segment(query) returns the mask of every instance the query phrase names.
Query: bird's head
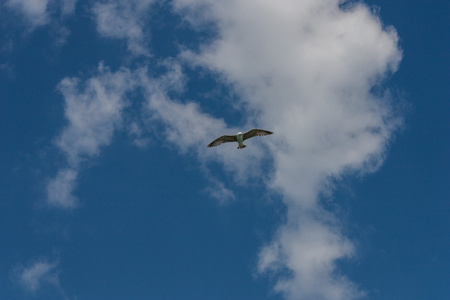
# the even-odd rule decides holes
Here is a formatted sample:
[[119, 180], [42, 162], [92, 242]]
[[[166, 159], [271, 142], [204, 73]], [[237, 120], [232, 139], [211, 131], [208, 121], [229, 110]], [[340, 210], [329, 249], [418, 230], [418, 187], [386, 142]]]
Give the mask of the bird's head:
[[237, 134], [240, 135], [238, 134], [242, 134], [242, 132], [238, 132]]

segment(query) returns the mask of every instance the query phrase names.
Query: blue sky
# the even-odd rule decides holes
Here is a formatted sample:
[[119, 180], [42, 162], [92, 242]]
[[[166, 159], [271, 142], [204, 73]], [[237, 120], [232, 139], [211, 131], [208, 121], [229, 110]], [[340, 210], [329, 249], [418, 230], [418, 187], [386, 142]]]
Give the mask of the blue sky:
[[[448, 1], [380, 1], [288, 0], [278, 1], [144, 0], [140, 1], [10, 0], [0, 3], [0, 299], [290, 299], [348, 300], [353, 299], [447, 299], [450, 295], [450, 224], [449, 130], [450, 8]], [[253, 128], [272, 130], [275, 135], [248, 140], [246, 149], [237, 150], [234, 143], [206, 149], [207, 144], [222, 134], [231, 134]]]

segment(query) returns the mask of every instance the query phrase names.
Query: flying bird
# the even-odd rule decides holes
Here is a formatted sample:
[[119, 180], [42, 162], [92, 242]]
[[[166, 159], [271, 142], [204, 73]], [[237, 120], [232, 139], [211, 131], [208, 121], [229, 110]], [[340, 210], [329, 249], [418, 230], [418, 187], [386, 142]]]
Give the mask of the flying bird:
[[251, 138], [255, 136], [262, 136], [269, 135], [273, 134], [273, 132], [265, 130], [259, 129], [252, 129], [245, 133], [239, 132], [235, 135], [224, 135], [216, 139], [207, 146], [208, 147], [214, 147], [219, 145], [223, 143], [232, 142], [237, 142], [238, 144], [238, 149], [242, 149], [246, 147], [246, 145], [242, 142], [245, 140]]

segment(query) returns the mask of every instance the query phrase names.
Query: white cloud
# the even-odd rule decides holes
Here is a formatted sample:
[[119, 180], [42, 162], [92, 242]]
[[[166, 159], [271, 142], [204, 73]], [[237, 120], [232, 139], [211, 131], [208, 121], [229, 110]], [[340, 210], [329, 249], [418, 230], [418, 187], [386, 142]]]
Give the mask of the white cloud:
[[221, 204], [225, 204], [231, 201], [236, 199], [234, 192], [225, 186], [224, 183], [216, 179], [210, 175], [209, 181], [210, 179], [211, 186], [207, 187], [205, 190], [210, 196], [214, 198]]
[[14, 268], [12, 273], [14, 281], [18, 284], [28, 293], [34, 294], [38, 293], [40, 289], [47, 286], [51, 287], [59, 293], [61, 298], [66, 300], [71, 299], [66, 294], [60, 283], [60, 276], [59, 261], [50, 261], [42, 258], [40, 259], [34, 260], [26, 266], [18, 265]]
[[135, 55], [144, 55], [148, 56], [149, 54], [146, 38], [148, 34], [144, 30], [145, 17], [148, 17], [148, 13], [151, 6], [156, 0], [135, 0], [131, 1], [121, 0], [114, 0], [95, 4], [92, 9], [94, 14], [97, 26], [97, 31], [103, 36], [109, 38], [123, 39], [127, 40], [127, 47], [130, 52]]
[[55, 178], [50, 180], [47, 185], [47, 203], [51, 206], [70, 209], [75, 207], [77, 203], [77, 199], [73, 195], [72, 193], [75, 187], [78, 171], [75, 169], [68, 168], [59, 170]]
[[55, 15], [55, 11], [59, 11], [62, 16], [66, 16], [72, 14], [75, 10], [77, 0], [7, 0], [7, 6], [14, 11], [19, 14], [23, 16], [24, 20], [30, 25], [31, 29], [34, 29], [41, 26], [49, 24], [52, 20]]
[[32, 27], [36, 27], [44, 25], [49, 22], [49, 17], [47, 8], [50, 0], [8, 0], [7, 3], [8, 7], [14, 10], [23, 15], [25, 19], [29, 22]]
[[143, 148], [147, 147], [151, 140], [147, 137], [145, 137], [145, 133], [143, 128], [136, 122], [138, 121], [131, 121], [127, 128], [128, 134], [132, 139], [134, 144], [138, 147]]
[[[274, 290], [284, 293], [287, 299], [353, 299], [363, 295], [356, 285], [337, 272], [335, 264], [339, 259], [351, 257], [355, 251], [351, 242], [345, 238], [339, 230], [339, 224], [335, 221], [330, 223], [309, 214], [301, 214], [301, 219], [295, 218], [295, 223], [287, 224], [281, 227], [271, 244], [263, 248], [260, 253], [258, 269], [260, 273], [273, 272], [282, 274], [285, 268], [289, 269], [290, 275], [280, 276]], [[320, 213], [327, 214], [325, 211]]]
[[[372, 87], [382, 82], [386, 75], [395, 71], [401, 59], [397, 34], [392, 27], [383, 27], [378, 18], [364, 4], [346, 4], [344, 9], [339, 5], [345, 2], [327, 0], [301, 1], [290, 0], [276, 1], [251, 1], [176, 0], [173, 5], [182, 14], [188, 14], [187, 20], [195, 20], [196, 29], [202, 21], [217, 26], [217, 38], [208, 45], [202, 45], [198, 54], [186, 50], [181, 56], [193, 65], [202, 66], [222, 75], [226, 82], [235, 88], [253, 118], [248, 121], [275, 132], [268, 141], [275, 170], [269, 186], [281, 193], [288, 209], [286, 225], [281, 227], [271, 243], [260, 251], [259, 272], [273, 271], [281, 276], [274, 288], [288, 299], [355, 299], [361, 293], [349, 279], [337, 275], [336, 261], [351, 257], [354, 250], [351, 242], [341, 233], [339, 222], [328, 223], [323, 221], [324, 212], [319, 203], [320, 194], [330, 187], [330, 181], [348, 172], [374, 172], [383, 161], [387, 145], [399, 123], [387, 100], [371, 93]], [[203, 19], [196, 13], [200, 9], [203, 13]]]
[[57, 263], [53, 262], [49, 262], [45, 260], [39, 260], [32, 263], [27, 267], [19, 266], [15, 268], [14, 272], [15, 278], [19, 284], [23, 286], [25, 290], [33, 293], [37, 291], [43, 284], [48, 284], [53, 285], [59, 287], [59, 272], [57, 268]]
[[6, 5], [10, 11], [14, 12], [19, 18], [14, 18], [13, 21], [22, 20], [24, 27], [25, 33], [29, 33], [39, 28], [46, 26], [51, 29], [48, 31], [52, 34], [54, 41], [54, 45], [58, 47], [62, 46], [70, 35], [70, 31], [64, 25], [64, 20], [75, 12], [76, 4], [78, 0], [7, 0]]
[[72, 193], [75, 187], [77, 175], [82, 162], [99, 154], [101, 147], [109, 145], [116, 129], [122, 126], [123, 110], [127, 106], [126, 93], [134, 88], [133, 74], [127, 69], [121, 69], [114, 73], [100, 63], [97, 75], [83, 82], [76, 78], [64, 78], [57, 87], [65, 98], [65, 113], [67, 124], [60, 135], [56, 140], [56, 144], [68, 160], [68, 167], [62, 168], [58, 173], [56, 177], [50, 180], [47, 185], [47, 201], [49, 205], [65, 208], [71, 208], [75, 206], [76, 200]]
[[85, 156], [90, 157], [98, 154], [100, 147], [109, 144], [115, 129], [121, 125], [122, 119], [121, 113], [127, 104], [125, 97], [126, 92], [133, 88], [133, 82], [132, 75], [129, 70], [125, 68], [113, 73], [101, 64], [99, 66], [99, 74], [82, 83], [76, 78], [66, 78], [61, 81], [58, 87], [65, 99], [65, 114], [68, 124], [57, 141], [57, 145], [67, 156], [71, 165], [76, 166]]
[[58, 2], [60, 6], [62, 16], [63, 15], [70, 15], [74, 13], [75, 12], [76, 4], [78, 0], [63, 0]]

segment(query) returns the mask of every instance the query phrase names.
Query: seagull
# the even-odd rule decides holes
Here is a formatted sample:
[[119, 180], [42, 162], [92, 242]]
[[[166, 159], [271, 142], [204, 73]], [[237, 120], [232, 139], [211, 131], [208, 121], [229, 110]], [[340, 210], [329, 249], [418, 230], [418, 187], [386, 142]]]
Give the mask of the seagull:
[[262, 136], [269, 135], [273, 134], [273, 132], [265, 130], [259, 129], [252, 129], [245, 133], [239, 132], [235, 135], [224, 135], [216, 139], [207, 146], [208, 147], [214, 147], [219, 145], [223, 143], [231, 142], [235, 142], [239, 143], [237, 149], [242, 149], [246, 147], [246, 145], [242, 142], [245, 140], [251, 138], [255, 136]]

